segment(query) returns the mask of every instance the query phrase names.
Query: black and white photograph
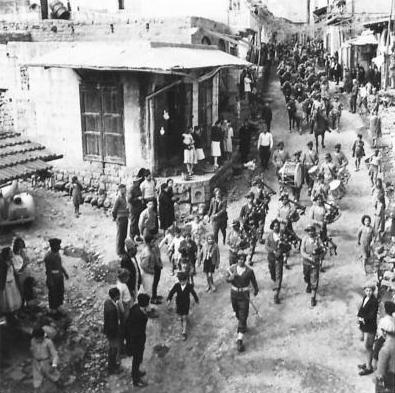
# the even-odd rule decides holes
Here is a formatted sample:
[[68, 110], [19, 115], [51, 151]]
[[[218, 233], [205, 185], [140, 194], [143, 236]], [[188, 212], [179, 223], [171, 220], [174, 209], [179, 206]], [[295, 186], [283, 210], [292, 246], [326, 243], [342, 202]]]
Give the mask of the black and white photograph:
[[0, 393], [395, 393], [395, 0], [0, 0]]

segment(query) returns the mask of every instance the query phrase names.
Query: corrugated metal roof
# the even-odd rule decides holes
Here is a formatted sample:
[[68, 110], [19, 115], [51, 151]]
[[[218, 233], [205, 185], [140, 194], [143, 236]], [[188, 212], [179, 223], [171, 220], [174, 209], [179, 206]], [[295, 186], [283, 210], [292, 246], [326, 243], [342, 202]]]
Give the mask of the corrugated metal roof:
[[38, 171], [52, 168], [52, 166], [46, 162], [61, 158], [62, 156], [51, 152], [44, 147], [44, 146], [21, 137], [19, 134], [11, 132], [0, 132], [0, 185], [15, 179], [27, 177], [32, 175]]
[[33, 66], [84, 69], [130, 71], [169, 72], [194, 69], [226, 66], [245, 67], [251, 65], [247, 61], [223, 52], [212, 46], [140, 42], [136, 43], [85, 43], [79, 42], [63, 47], [33, 60], [24, 65]]

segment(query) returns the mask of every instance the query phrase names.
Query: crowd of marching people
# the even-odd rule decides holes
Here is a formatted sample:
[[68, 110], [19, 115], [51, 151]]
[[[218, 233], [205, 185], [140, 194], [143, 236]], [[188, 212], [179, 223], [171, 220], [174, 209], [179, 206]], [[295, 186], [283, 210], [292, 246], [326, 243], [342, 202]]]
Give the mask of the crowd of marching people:
[[[324, 259], [337, 253], [337, 246], [328, 229], [341, 215], [340, 201], [345, 196], [347, 184], [351, 176], [343, 146], [339, 143], [321, 159], [318, 153], [318, 136], [322, 137], [323, 149], [325, 132], [340, 132], [343, 107], [339, 94], [332, 95], [329, 81], [339, 84], [343, 73], [337, 58], [326, 55], [321, 44], [312, 41], [305, 45], [280, 45], [269, 53], [278, 60], [277, 71], [289, 120], [289, 131], [314, 134], [316, 142], [309, 140], [303, 150], [291, 151], [285, 142], [279, 140], [275, 146], [271, 131], [272, 111], [268, 99], [261, 110], [257, 148], [261, 166], [252, 178], [251, 185], [239, 214], [228, 227], [227, 201], [220, 188], [215, 188], [206, 213], [200, 212], [182, 223], [176, 220], [174, 182], [171, 178], [159, 186], [149, 170], [141, 169], [130, 187], [120, 183], [112, 214], [117, 229], [116, 250], [120, 260], [117, 281], [109, 290], [104, 305], [104, 333], [108, 341], [108, 370], [111, 375], [121, 372], [120, 361], [122, 353], [132, 357], [132, 383], [138, 387], [146, 386], [145, 372], [140, 369], [144, 355], [148, 318], [160, 318], [158, 307], [165, 301], [170, 306], [174, 297], [182, 341], [190, 335], [188, 319], [192, 298], [197, 305], [200, 300], [195, 285], [197, 275], [203, 274], [207, 284], [206, 291], [211, 297], [218, 290], [216, 273], [223, 262], [219, 244], [226, 245], [228, 260], [224, 278], [230, 284], [230, 300], [237, 322], [236, 346], [239, 352], [244, 351], [250, 305], [255, 308], [249, 292], [256, 296], [260, 291], [254, 271], [256, 248], [263, 244], [267, 253], [268, 270], [273, 284], [273, 302], [278, 305], [283, 301], [282, 290], [285, 269], [293, 268], [288, 261], [291, 253], [299, 253], [303, 264], [303, 279], [311, 307], [316, 307], [320, 275], [325, 272]], [[382, 160], [380, 145], [380, 103], [377, 91], [377, 71], [371, 67], [365, 76], [360, 68], [344, 72], [344, 88], [350, 99], [350, 111], [355, 112], [357, 107], [368, 113], [375, 152], [367, 158], [364, 137], [360, 133], [350, 148], [356, 171], [361, 171], [361, 159], [368, 165], [373, 197], [374, 217], [363, 215], [357, 237], [364, 268], [368, 272], [374, 258], [385, 260], [385, 214], [391, 187], [384, 188], [381, 178]], [[377, 324], [379, 300], [375, 295], [376, 283], [368, 282], [364, 287], [365, 294], [357, 316], [366, 352], [366, 362], [359, 366], [361, 376], [371, 374], [376, 369], [377, 392], [394, 392], [395, 385], [395, 302], [384, 302], [384, 315]], [[32, 298], [32, 278], [28, 272], [29, 261], [24, 251], [24, 241], [18, 237], [12, 249], [3, 248], [0, 258], [0, 308], [3, 313], [12, 314]], [[56, 368], [60, 358], [53, 344], [41, 326], [34, 329], [31, 344], [34, 388], [38, 390], [46, 377], [56, 384], [60, 378]], [[64, 299], [64, 280], [69, 278], [60, 254], [61, 240], [55, 238], [49, 240], [50, 250], [44, 258], [47, 281], [49, 309], [54, 314], [61, 312]], [[231, 158], [233, 130], [229, 122], [217, 122], [213, 127], [212, 155], [217, 168], [222, 154], [220, 144], [226, 144], [227, 159]], [[183, 134], [184, 158], [188, 174], [192, 175], [196, 161], [205, 158], [199, 140], [199, 130], [190, 129]], [[239, 130], [239, 150], [241, 163], [246, 163], [251, 156], [252, 126], [247, 119]], [[275, 217], [271, 222], [267, 221], [271, 200], [277, 192], [264, 181], [268, 167], [274, 167], [278, 182], [279, 204]], [[250, 102], [257, 81], [249, 69], [242, 74], [241, 98]], [[163, 297], [157, 292], [165, 263], [174, 279]], [[74, 179], [71, 193], [78, 217], [78, 180]], [[305, 214], [308, 222], [303, 235], [296, 231], [295, 224]], [[391, 236], [395, 239], [395, 211], [391, 227]], [[305, 186], [308, 202], [301, 197]]]

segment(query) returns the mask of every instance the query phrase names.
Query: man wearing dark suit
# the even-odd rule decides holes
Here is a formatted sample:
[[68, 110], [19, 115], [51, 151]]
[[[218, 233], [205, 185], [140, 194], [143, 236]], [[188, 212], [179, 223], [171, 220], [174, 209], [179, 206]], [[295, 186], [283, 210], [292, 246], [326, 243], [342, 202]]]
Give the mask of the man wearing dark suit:
[[214, 197], [211, 199], [209, 208], [208, 215], [212, 223], [213, 233], [215, 242], [218, 243], [218, 234], [221, 229], [223, 237], [223, 244], [225, 244], [226, 236], [227, 218], [228, 220], [227, 209], [227, 201], [222, 199], [222, 194], [220, 189], [216, 188], [214, 191]]
[[108, 356], [108, 368], [109, 374], [115, 374], [121, 371], [118, 363], [119, 357], [121, 328], [120, 321], [121, 314], [117, 302], [120, 298], [120, 293], [118, 288], [114, 287], [109, 290], [109, 298], [105, 301], [104, 306], [104, 327], [103, 332], [107, 337], [109, 343]]
[[377, 327], [378, 302], [374, 294], [375, 284], [367, 283], [364, 287], [365, 295], [363, 299], [357, 315], [359, 322], [361, 332], [367, 354], [367, 362], [359, 366], [361, 369], [359, 375], [363, 376], [373, 373], [372, 361], [373, 359], [373, 345], [376, 333]]
[[137, 251], [137, 247], [133, 240], [128, 237], [125, 241], [125, 247], [126, 253], [122, 256], [121, 263], [121, 268], [127, 269], [129, 272], [129, 278], [127, 284], [130, 293], [134, 300], [136, 299], [138, 291], [142, 282], [141, 276], [141, 272], [136, 258]]
[[143, 387], [147, 385], [141, 378], [145, 375], [145, 372], [140, 371], [140, 366], [143, 360], [146, 338], [146, 329], [148, 318], [146, 310], [150, 301], [149, 295], [145, 294], [139, 294], [137, 298], [138, 304], [135, 304], [131, 309], [125, 325], [126, 335], [126, 354], [133, 357], [132, 368], [132, 378], [134, 386]]

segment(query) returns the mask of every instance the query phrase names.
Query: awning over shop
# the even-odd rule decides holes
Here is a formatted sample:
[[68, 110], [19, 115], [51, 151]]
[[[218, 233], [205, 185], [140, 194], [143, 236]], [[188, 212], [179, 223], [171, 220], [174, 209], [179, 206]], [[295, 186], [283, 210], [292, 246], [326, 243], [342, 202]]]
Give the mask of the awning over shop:
[[353, 40], [351, 41], [351, 45], [357, 46], [374, 45], [378, 45], [378, 42], [376, 38], [372, 32], [368, 31], [363, 31], [362, 34]]
[[39, 171], [51, 169], [53, 167], [47, 162], [53, 160], [62, 158], [62, 155], [55, 154], [46, 149], [44, 146], [21, 137], [19, 134], [11, 132], [0, 132], [0, 185], [16, 179], [30, 176]]
[[219, 50], [216, 46], [194, 45], [146, 42], [130, 43], [94, 43], [81, 42], [69, 44], [25, 64], [29, 66], [71, 68], [76, 69], [111, 70], [116, 71], [137, 71], [175, 73], [185, 70], [214, 67], [246, 67], [252, 65], [246, 61]]

